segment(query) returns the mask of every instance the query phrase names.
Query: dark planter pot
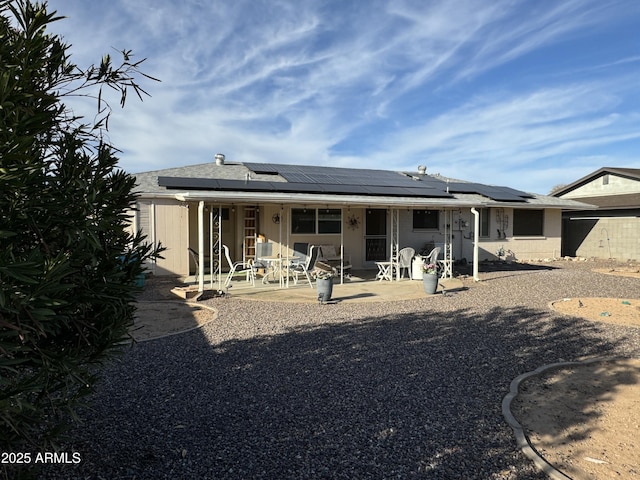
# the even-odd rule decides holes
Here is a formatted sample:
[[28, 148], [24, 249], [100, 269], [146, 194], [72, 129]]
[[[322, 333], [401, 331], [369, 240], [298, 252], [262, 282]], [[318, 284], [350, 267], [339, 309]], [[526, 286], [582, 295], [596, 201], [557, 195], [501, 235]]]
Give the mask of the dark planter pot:
[[331, 298], [333, 286], [333, 278], [325, 279], [318, 278], [316, 281], [316, 287], [318, 294], [318, 300], [321, 302], [325, 302], [330, 300]]
[[423, 285], [425, 293], [431, 295], [435, 294], [438, 286], [438, 274], [426, 274], [426, 272], [423, 276]]

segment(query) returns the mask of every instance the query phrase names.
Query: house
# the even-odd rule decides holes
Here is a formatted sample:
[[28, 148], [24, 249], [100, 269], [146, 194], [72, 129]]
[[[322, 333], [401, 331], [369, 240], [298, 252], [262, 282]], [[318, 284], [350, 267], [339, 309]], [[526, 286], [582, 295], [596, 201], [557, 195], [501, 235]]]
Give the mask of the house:
[[574, 200], [592, 205], [592, 207], [563, 213], [562, 236], [563, 234], [562, 251], [563, 255], [624, 260], [640, 260], [640, 169], [604, 167], [572, 183], [554, 191], [552, 195], [558, 198]]
[[[255, 261], [259, 249], [268, 246], [271, 254], [286, 257], [293, 254], [293, 243], [333, 246], [333, 255], [342, 260], [347, 258], [354, 269], [376, 269], [376, 263], [394, 258], [400, 248], [411, 246], [419, 253], [439, 245], [444, 264], [450, 266], [453, 260], [473, 262], [477, 272], [478, 261], [506, 256], [519, 260], [560, 256], [562, 209], [582, 209], [586, 206], [576, 201], [522, 192], [509, 188], [461, 181], [428, 174], [423, 166], [412, 172], [263, 163], [229, 162], [219, 153], [213, 162], [136, 174], [139, 196], [133, 218], [133, 229], [140, 230], [153, 242], [161, 242], [167, 249], [151, 268], [156, 275], [198, 275], [201, 283], [207, 262], [218, 271], [227, 264], [218, 252], [220, 243], [228, 246], [233, 260]], [[198, 268], [188, 252], [189, 247], [198, 253]]]

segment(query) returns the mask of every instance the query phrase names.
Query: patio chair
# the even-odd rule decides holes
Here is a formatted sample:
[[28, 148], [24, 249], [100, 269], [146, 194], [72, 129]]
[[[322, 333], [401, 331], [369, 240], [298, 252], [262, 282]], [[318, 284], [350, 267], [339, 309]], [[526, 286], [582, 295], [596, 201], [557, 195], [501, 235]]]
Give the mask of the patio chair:
[[[188, 247], [188, 251], [195, 264], [195, 275], [197, 276], [199, 273], [199, 255], [197, 251], [190, 247]], [[209, 262], [206, 261], [207, 259], [205, 258], [205, 273], [210, 273]]]
[[350, 278], [352, 266], [350, 256], [341, 255], [340, 248], [332, 245], [319, 245], [319, 258], [336, 270], [338, 275]]
[[255, 273], [254, 266], [251, 262], [237, 261], [232, 261], [229, 250], [228, 246], [222, 245], [225, 257], [230, 267], [229, 272], [224, 283], [225, 286], [228, 287], [234, 275], [242, 273], [246, 276], [247, 281], [250, 281], [253, 286], [255, 286]]
[[398, 268], [399, 272], [400, 278], [403, 278], [404, 273], [403, 272], [406, 268], [408, 277], [411, 278], [412, 261], [415, 254], [415, 249], [411, 247], [405, 247], [398, 252], [396, 268]]
[[440, 264], [438, 262], [438, 257], [441, 250], [441, 247], [436, 247], [431, 250], [431, 251], [426, 258], [425, 256], [424, 262], [428, 264], [432, 264], [436, 265], [438, 269], [440, 268]]
[[291, 265], [292, 266], [303, 263], [304, 265], [307, 261], [308, 257], [309, 245], [308, 243], [296, 242], [293, 246], [294, 256], [297, 257], [295, 260], [292, 260]]
[[304, 275], [309, 283], [310, 287], [313, 288], [312, 280], [310, 274], [310, 272], [314, 269], [319, 253], [319, 248], [316, 246], [311, 246], [309, 252], [306, 262], [293, 264], [290, 266], [289, 270], [294, 280], [294, 284], [297, 284], [300, 276]]

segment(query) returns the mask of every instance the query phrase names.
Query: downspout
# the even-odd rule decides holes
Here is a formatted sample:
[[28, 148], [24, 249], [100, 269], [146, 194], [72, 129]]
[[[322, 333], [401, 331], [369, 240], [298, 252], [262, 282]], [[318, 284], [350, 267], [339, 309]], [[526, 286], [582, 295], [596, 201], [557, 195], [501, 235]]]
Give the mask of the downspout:
[[200, 201], [198, 207], [198, 247], [199, 261], [198, 284], [198, 292], [202, 293], [204, 290], [205, 257], [204, 250], [204, 208], [205, 204], [204, 201]]
[[340, 244], [340, 284], [344, 284], [344, 221], [343, 223], [344, 215], [344, 209], [342, 206], [340, 216], [341, 220], [340, 237], [341, 246]]
[[479, 235], [480, 219], [480, 215], [478, 211], [473, 206], [470, 211], [474, 216], [474, 236], [473, 259], [473, 281], [479, 281], [478, 272], [478, 268], [479, 262], [478, 258], [479, 254], [478, 252], [479, 248]]

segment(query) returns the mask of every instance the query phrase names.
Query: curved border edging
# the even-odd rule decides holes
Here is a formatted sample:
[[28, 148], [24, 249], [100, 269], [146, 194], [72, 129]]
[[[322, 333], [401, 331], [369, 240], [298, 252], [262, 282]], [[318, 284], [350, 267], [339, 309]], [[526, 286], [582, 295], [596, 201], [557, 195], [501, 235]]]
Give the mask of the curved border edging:
[[593, 363], [617, 360], [619, 357], [599, 357], [586, 360], [559, 362], [542, 366], [533, 371], [527, 372], [516, 377], [510, 384], [509, 393], [503, 398], [502, 405], [502, 413], [505, 419], [514, 432], [518, 446], [528, 459], [533, 461], [537, 468], [542, 471], [554, 480], [571, 480], [571, 478], [554, 467], [548, 462], [537, 452], [525, 434], [522, 426], [516, 419], [511, 411], [511, 403], [515, 399], [519, 392], [519, 387], [522, 382], [530, 377], [540, 374], [548, 370], [570, 366], [574, 366], [587, 365]]
[[167, 333], [158, 336], [142, 339], [137, 340], [133, 339], [134, 343], [141, 343], [150, 341], [157, 340], [168, 337], [183, 334], [201, 328], [211, 323], [217, 319], [218, 315], [218, 310], [214, 308], [207, 305], [191, 302], [183, 302], [172, 300], [166, 301], [141, 301], [147, 303], [178, 303], [184, 305], [188, 305], [195, 306], [209, 310], [213, 312], [214, 314], [212, 319], [199, 325], [194, 326], [186, 328], [182, 330]]

